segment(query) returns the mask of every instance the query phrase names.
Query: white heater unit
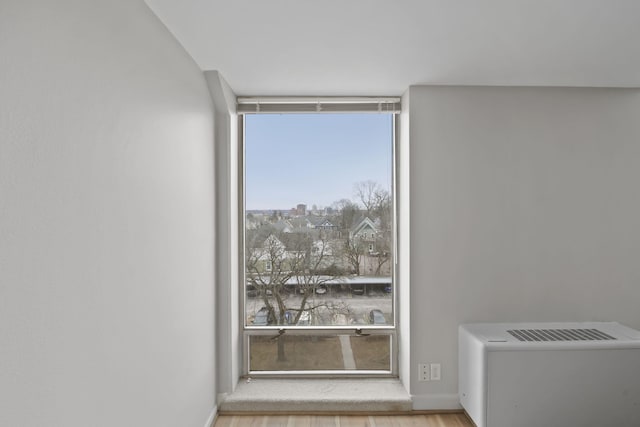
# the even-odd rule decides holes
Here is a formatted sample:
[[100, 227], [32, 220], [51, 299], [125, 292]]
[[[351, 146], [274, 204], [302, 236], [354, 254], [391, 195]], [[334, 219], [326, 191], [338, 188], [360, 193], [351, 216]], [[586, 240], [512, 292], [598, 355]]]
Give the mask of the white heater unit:
[[459, 327], [459, 395], [461, 404], [478, 427], [640, 427], [640, 332], [617, 323], [601, 322], [580, 323], [465, 324]]

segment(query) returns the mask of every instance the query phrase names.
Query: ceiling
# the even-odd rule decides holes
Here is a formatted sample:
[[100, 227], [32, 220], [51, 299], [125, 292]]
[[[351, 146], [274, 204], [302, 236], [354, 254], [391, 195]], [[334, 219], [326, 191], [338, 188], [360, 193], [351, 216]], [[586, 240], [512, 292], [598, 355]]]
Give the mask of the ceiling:
[[412, 84], [640, 87], [640, 1], [634, 0], [145, 0], [203, 70], [218, 70], [238, 95], [319, 95], [323, 96], [400, 95]]

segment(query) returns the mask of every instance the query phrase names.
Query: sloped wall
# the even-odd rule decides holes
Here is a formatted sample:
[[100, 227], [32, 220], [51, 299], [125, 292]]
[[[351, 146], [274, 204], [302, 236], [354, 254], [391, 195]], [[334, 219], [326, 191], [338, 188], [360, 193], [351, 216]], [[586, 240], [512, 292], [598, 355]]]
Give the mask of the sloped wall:
[[214, 199], [213, 108], [203, 74], [141, 0], [82, 1], [78, 0], [47, 1], [9, 0], [0, 5], [0, 374], [0, 426], [203, 426], [215, 407], [214, 336]]

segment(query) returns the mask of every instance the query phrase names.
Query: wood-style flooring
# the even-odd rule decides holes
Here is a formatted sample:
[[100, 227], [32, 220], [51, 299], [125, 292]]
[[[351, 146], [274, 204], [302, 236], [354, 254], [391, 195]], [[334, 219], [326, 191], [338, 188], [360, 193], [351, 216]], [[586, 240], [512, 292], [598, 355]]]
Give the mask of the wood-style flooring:
[[263, 415], [219, 415], [214, 427], [418, 427], [474, 427], [474, 425], [464, 413], [449, 413], [447, 414], [412, 415], [391, 415], [387, 416], [379, 415]]

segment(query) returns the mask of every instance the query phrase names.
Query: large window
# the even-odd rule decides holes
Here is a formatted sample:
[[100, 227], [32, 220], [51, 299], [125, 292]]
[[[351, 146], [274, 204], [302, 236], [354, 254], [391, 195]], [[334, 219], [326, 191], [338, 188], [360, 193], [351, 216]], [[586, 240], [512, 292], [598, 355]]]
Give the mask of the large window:
[[[324, 113], [320, 112], [274, 113], [254, 112], [241, 115], [243, 142], [244, 178], [243, 247], [244, 323], [247, 373], [252, 375], [282, 373], [309, 374], [370, 374], [391, 375], [395, 373], [395, 328], [396, 318], [394, 293], [395, 242], [394, 175], [395, 112], [384, 112], [379, 101], [375, 112]], [[322, 110], [319, 103], [311, 107]]]

